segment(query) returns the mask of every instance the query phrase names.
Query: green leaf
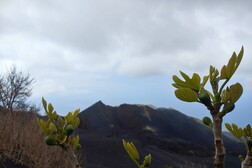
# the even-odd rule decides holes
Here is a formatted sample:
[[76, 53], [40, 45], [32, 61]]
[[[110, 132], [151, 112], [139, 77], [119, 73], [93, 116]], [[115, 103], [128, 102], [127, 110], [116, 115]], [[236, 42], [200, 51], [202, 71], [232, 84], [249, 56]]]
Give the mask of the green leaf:
[[57, 129], [54, 123], [51, 122], [49, 126], [49, 130], [53, 132], [57, 132]]
[[227, 70], [227, 69], [226, 65], [224, 65], [221, 70], [220, 80], [224, 79], [228, 79]]
[[207, 82], [209, 78], [209, 74], [208, 76], [204, 76], [203, 79], [203, 83], [202, 81], [201, 87], [203, 87], [204, 89], [204, 87]]
[[244, 136], [249, 137], [251, 140], [252, 136], [252, 129], [250, 124], [248, 124], [243, 130]]
[[229, 93], [231, 101], [230, 99], [230, 101], [233, 103], [235, 103], [241, 96], [243, 92], [243, 88], [241, 84], [239, 83], [237, 83], [231, 86], [230, 87]]
[[225, 125], [228, 131], [231, 133], [233, 132], [231, 125], [229, 123], [225, 123]]
[[220, 79], [224, 79], [229, 80], [233, 75], [237, 69], [242, 59], [244, 51], [244, 48], [242, 47], [238, 55], [238, 57], [234, 51], [230, 59], [229, 60], [228, 64], [223, 66], [221, 72], [221, 74]]
[[229, 91], [225, 90], [223, 90], [221, 95], [222, 103], [224, 103], [224, 104], [228, 102], [230, 99]]
[[189, 76], [184, 73], [185, 72], [180, 71], [181, 76], [185, 79], [186, 82], [190, 81], [190, 80]]
[[77, 116], [72, 122], [73, 127], [76, 128], [77, 128], [80, 122], [80, 120]]
[[45, 99], [44, 98], [43, 96], [42, 98], [42, 102], [44, 109], [46, 112], [47, 114], [47, 103]]
[[37, 117], [37, 121], [41, 129], [45, 134], [49, 134], [50, 132], [50, 131], [46, 123], [41, 119], [38, 119]]
[[235, 104], [231, 102], [226, 102], [224, 105], [222, 112], [224, 116], [225, 115], [230, 112], [234, 110], [235, 106]]
[[237, 57], [236, 62], [236, 67], [235, 71], [237, 69], [240, 64], [241, 61], [243, 57], [244, 51], [243, 45]]
[[71, 141], [72, 143], [72, 145], [76, 145], [79, 144], [79, 136], [78, 135], [74, 137], [73, 137]]
[[187, 87], [197, 91], [199, 91], [200, 87], [200, 76], [198, 74], [194, 73], [192, 77], [193, 78], [189, 78], [189, 76], [184, 73], [185, 72], [180, 71], [181, 76], [183, 77], [185, 81], [184, 81], [180, 79], [175, 75], [173, 75], [173, 81], [176, 82], [172, 85], [177, 88], [182, 87]]
[[63, 124], [64, 122], [64, 120], [59, 116], [58, 115], [58, 120], [59, 124]]
[[73, 119], [77, 117], [80, 111], [80, 109], [76, 109], [78, 110], [75, 110], [72, 118], [73, 118]]
[[55, 111], [51, 114], [53, 115], [51, 116], [54, 121], [57, 117], [57, 113]]
[[241, 139], [243, 135], [243, 130], [241, 128], [237, 128], [239, 127], [235, 124], [232, 124], [233, 130], [233, 132], [236, 138], [237, 137], [239, 139]]
[[229, 125], [231, 124], [225, 123], [225, 125], [227, 129], [230, 133], [233, 133], [231, 134], [237, 138], [237, 139], [241, 140], [241, 139], [243, 136], [244, 135], [243, 132], [242, 128], [237, 128], [239, 127], [235, 124]]
[[181, 86], [175, 83], [173, 83], [172, 86], [176, 88], [180, 88]]
[[210, 66], [209, 70], [209, 74], [210, 82], [212, 82], [218, 80], [217, 76], [219, 75], [219, 71], [215, 68], [212, 66]]
[[179, 99], [183, 101], [190, 102], [198, 102], [198, 96], [196, 92], [189, 88], [180, 88], [176, 90], [175, 91], [175, 96]]
[[66, 134], [64, 137], [63, 135], [63, 137], [60, 141], [60, 142], [58, 143], [63, 144], [66, 142], [67, 138]]
[[180, 79], [175, 75], [173, 75], [173, 80], [177, 86], [183, 87], [187, 87], [187, 83], [186, 85], [185, 82]]
[[230, 79], [233, 74], [235, 69], [236, 59], [237, 56], [235, 52], [234, 52], [230, 59], [229, 60], [228, 64], [227, 65], [227, 69], [226, 70], [228, 78]]
[[72, 119], [73, 116], [71, 112], [69, 112], [66, 116], [65, 118], [67, 123], [70, 123], [71, 122], [73, 118]]
[[51, 114], [52, 113], [54, 109], [52, 104], [50, 102], [48, 105], [48, 112]]
[[195, 90], [199, 90], [200, 88], [200, 80], [201, 80], [200, 76], [196, 73], [194, 73], [192, 77], [192, 81], [191, 79], [193, 86], [194, 84], [195, 88], [198, 88]]

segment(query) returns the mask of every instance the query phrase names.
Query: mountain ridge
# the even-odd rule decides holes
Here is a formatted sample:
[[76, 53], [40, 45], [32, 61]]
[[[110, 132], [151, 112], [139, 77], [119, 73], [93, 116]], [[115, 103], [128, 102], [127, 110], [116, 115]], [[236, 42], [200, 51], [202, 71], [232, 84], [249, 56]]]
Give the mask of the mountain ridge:
[[[98, 101], [79, 113], [80, 123], [79, 128], [84, 134], [79, 136], [87, 140], [85, 144], [91, 143], [87, 136], [91, 134], [95, 136], [99, 136], [97, 143], [99, 142], [103, 151], [117, 149], [118, 151], [115, 151], [119, 160], [120, 154], [122, 158], [124, 155], [117, 153], [119, 151], [126, 152], [121, 147], [120, 141], [123, 139], [129, 140], [135, 142], [136, 146], [139, 147], [140, 153], [146, 153], [146, 151], [152, 153], [156, 161], [152, 164], [158, 166], [168, 161], [176, 168], [179, 164], [178, 163], [186, 165], [193, 163], [196, 167], [204, 165], [207, 167], [213, 167], [212, 162], [214, 154], [214, 140], [212, 130], [211, 128], [205, 125], [198, 119], [187, 115], [172, 108], [154, 108], [150, 105], [132, 104], [123, 103], [123, 104], [116, 106], [105, 105], [102, 101]], [[240, 162], [237, 156], [243, 152], [242, 144], [235, 142], [224, 135], [224, 143], [227, 154], [227, 165], [231, 168], [240, 166]], [[110, 147], [114, 149], [105, 149], [104, 144], [111, 145], [112, 142], [117, 145]], [[92, 160], [91, 156], [95, 156], [95, 154], [90, 154], [91, 149], [87, 149], [89, 154], [91, 155], [88, 159]], [[167, 156], [160, 155], [160, 153], [166, 153]], [[103, 162], [107, 162], [105, 159]]]

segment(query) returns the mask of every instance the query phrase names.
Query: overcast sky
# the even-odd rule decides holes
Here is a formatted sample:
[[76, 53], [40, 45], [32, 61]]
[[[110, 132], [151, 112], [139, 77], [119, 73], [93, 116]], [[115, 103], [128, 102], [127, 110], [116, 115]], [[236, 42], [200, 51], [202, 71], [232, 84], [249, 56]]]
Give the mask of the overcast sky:
[[77, 108], [83, 110], [94, 103], [100, 100], [109, 105], [118, 105], [123, 103], [140, 104], [151, 104], [158, 107], [172, 107], [188, 115], [200, 118], [209, 114], [203, 105], [181, 102], [175, 98], [172, 83], [172, 75], [179, 75], [179, 69], [191, 75], [194, 71], [202, 75], [207, 75], [210, 64], [221, 70], [222, 65], [226, 64], [233, 51], [238, 52], [243, 44], [245, 51], [244, 58], [238, 70], [230, 84], [241, 82], [244, 88], [244, 93], [233, 112], [227, 116], [225, 122], [234, 122], [243, 126], [251, 122], [252, 110], [252, 56], [252, 14], [251, 9], [252, 1], [248, 0], [239, 1], [233, 0], [192, 1], [182, 0], [169, 1], [165, 0], [76, 0], [69, 1], [64, 0], [0, 0], [0, 62], [1, 72], [13, 64], [36, 79], [31, 100], [41, 106], [41, 97], [44, 96], [48, 101], [53, 103], [58, 113], [64, 114]]

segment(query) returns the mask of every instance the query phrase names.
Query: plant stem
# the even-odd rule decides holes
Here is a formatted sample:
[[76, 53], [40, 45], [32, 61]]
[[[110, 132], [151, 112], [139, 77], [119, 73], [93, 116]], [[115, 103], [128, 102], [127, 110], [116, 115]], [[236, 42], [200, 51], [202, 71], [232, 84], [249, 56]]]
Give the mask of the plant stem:
[[215, 148], [214, 165], [215, 168], [224, 168], [225, 156], [225, 149], [223, 144], [222, 129], [222, 119], [223, 118], [219, 117], [218, 113], [214, 113], [212, 112], [213, 125], [212, 130], [213, 128], [214, 140]]
[[139, 167], [137, 168], [140, 168], [140, 164], [135, 160], [133, 158], [134, 163]]
[[80, 164], [79, 163], [75, 154], [71, 148], [71, 147], [68, 143], [68, 145], [63, 148], [63, 149], [66, 153], [69, 158], [73, 168], [81, 168]]
[[245, 160], [243, 160], [241, 164], [241, 168], [248, 168], [250, 165], [252, 158], [252, 152], [248, 151], [247, 150], [247, 154]]
[[219, 94], [220, 96], [223, 89], [230, 79], [226, 79], [224, 83], [222, 85], [219, 91]]

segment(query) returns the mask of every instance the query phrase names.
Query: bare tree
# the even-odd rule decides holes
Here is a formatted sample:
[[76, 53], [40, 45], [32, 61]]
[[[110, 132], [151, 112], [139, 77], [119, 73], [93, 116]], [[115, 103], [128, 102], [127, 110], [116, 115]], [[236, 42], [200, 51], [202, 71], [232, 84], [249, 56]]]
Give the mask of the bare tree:
[[0, 77], [0, 104], [5, 108], [12, 112], [15, 110], [19, 111], [20, 107], [24, 107], [25, 105], [28, 109], [30, 105], [26, 102], [27, 98], [31, 96], [32, 90], [32, 86], [30, 85], [35, 82], [34, 78], [31, 78], [29, 74], [25, 74], [21, 71], [18, 71], [16, 66], [12, 65], [7, 71], [5, 74], [1, 74]]

